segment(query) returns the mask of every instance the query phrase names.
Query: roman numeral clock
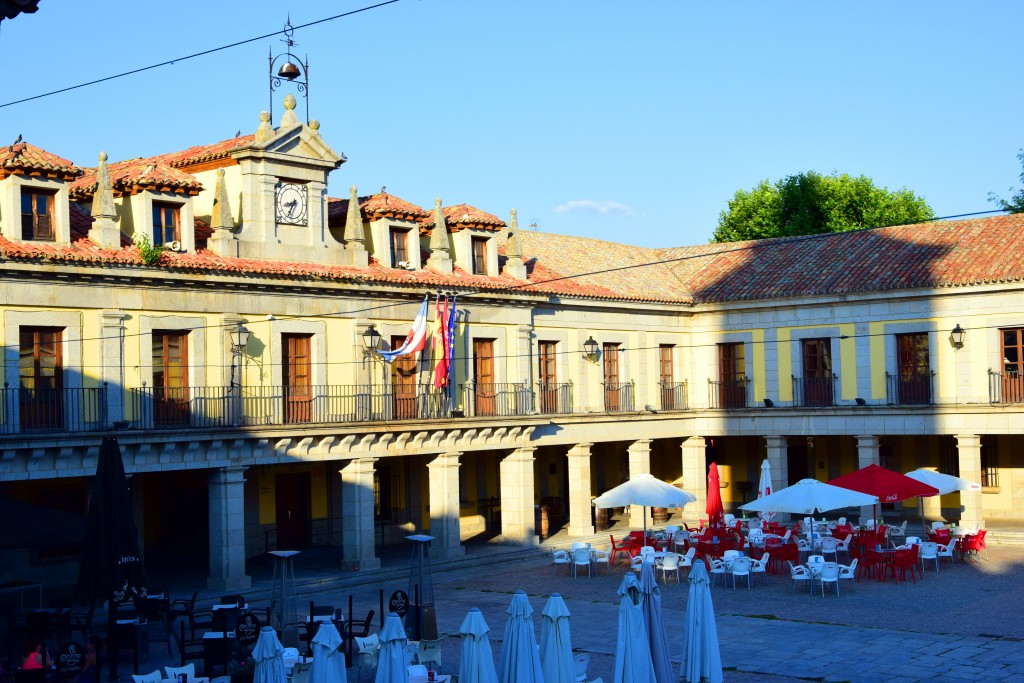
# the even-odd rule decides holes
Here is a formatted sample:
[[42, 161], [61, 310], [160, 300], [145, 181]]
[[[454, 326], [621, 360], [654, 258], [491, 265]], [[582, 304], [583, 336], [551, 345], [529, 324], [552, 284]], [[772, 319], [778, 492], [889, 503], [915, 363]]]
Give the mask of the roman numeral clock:
[[279, 182], [276, 188], [276, 219], [278, 224], [287, 225], [306, 226], [308, 218], [308, 196], [307, 187], [303, 184], [287, 182]]

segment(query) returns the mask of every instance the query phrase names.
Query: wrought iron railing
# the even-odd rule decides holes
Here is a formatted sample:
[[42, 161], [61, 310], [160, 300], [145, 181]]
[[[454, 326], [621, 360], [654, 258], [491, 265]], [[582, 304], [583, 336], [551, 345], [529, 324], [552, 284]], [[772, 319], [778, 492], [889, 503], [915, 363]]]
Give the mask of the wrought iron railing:
[[749, 406], [748, 391], [751, 383], [748, 377], [735, 380], [724, 380], [720, 381], [708, 380], [709, 396], [709, 407], [713, 409], [741, 409]]
[[470, 381], [463, 385], [464, 401], [469, 417], [481, 417], [485, 416], [506, 417], [527, 415], [533, 412], [533, 394], [529, 386], [525, 383], [479, 383]]
[[934, 403], [934, 382], [935, 372], [932, 371], [924, 375], [915, 375], [909, 378], [905, 378], [899, 374], [886, 373], [886, 381], [887, 403], [891, 405], [928, 405]]
[[605, 412], [629, 412], [635, 410], [634, 402], [635, 388], [635, 384], [632, 380], [629, 382], [609, 382], [603, 383], [604, 405]]
[[661, 410], [667, 411], [676, 410], [688, 410], [688, 385], [686, 381], [675, 383], [660, 381]]
[[538, 382], [538, 411], [543, 414], [567, 414], [573, 412], [573, 385], [571, 381], [564, 383], [552, 383]]
[[1024, 375], [1018, 372], [998, 373], [990, 369], [988, 373], [989, 383], [989, 403], [1024, 403]]
[[90, 432], [108, 430], [107, 386], [82, 388], [38, 389], [19, 387], [10, 387], [5, 383], [3, 389], [0, 419], [0, 434], [71, 432]]
[[793, 405], [800, 407], [820, 407], [831, 406], [835, 404], [835, 389], [838, 377], [834, 374], [828, 377], [814, 378], [802, 378], [791, 376], [793, 397]]

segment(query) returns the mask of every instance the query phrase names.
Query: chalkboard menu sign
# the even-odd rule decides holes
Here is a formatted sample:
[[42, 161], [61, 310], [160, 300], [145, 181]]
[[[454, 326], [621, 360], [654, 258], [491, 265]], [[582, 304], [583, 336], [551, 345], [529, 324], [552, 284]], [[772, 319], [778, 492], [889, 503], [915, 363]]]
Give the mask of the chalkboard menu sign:
[[261, 626], [260, 622], [256, 616], [250, 612], [247, 612], [240, 617], [235, 628], [236, 639], [240, 645], [250, 645], [255, 643], [258, 639]]
[[68, 642], [59, 651], [54, 663], [58, 676], [68, 676], [81, 673], [85, 662], [85, 650], [79, 643], [73, 642]]
[[389, 611], [397, 614], [402, 618], [404, 618], [408, 612], [409, 600], [408, 594], [405, 591], [397, 590], [391, 595], [388, 603]]

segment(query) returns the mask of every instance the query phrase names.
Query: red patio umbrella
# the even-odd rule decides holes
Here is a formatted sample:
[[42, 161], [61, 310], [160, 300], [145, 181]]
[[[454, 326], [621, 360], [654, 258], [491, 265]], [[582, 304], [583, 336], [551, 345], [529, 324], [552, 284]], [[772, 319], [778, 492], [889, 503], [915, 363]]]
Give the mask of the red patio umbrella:
[[876, 496], [881, 503], [892, 503], [920, 496], [933, 496], [939, 493], [938, 489], [917, 480], [894, 471], [873, 464], [826, 482], [832, 485]]
[[720, 526], [724, 524], [724, 510], [721, 496], [720, 481], [717, 464], [713, 462], [709, 466], [706, 511], [708, 515], [708, 524], [711, 526]]

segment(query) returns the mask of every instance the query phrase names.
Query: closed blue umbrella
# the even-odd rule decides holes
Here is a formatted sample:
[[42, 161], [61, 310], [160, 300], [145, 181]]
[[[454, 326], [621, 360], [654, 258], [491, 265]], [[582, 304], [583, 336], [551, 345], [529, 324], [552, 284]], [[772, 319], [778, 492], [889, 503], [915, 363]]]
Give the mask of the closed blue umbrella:
[[253, 683], [286, 683], [287, 677], [283, 661], [284, 648], [272, 627], [264, 626], [261, 630], [257, 641], [251, 653], [255, 664], [253, 678]]
[[660, 589], [656, 582], [653, 563], [646, 559], [642, 565], [640, 584], [642, 592], [642, 610], [650, 647], [651, 657], [657, 683], [674, 683], [675, 679], [672, 669], [663, 620]]
[[375, 683], [408, 683], [408, 672], [405, 660], [405, 646], [407, 642], [407, 637], [400, 617], [394, 613], [390, 613], [386, 618], [379, 637], [381, 642], [378, 659]]
[[707, 570], [703, 561], [694, 563], [688, 580], [690, 584], [684, 627], [684, 644], [679, 679], [691, 683], [722, 683], [723, 677], [720, 650]]
[[458, 632], [464, 637], [459, 669], [459, 682], [464, 683], [498, 683], [491, 646], [487, 635], [489, 628], [480, 612], [476, 607], [469, 611]]
[[575, 683], [574, 659], [571, 646], [569, 620], [570, 613], [560, 594], [553, 592], [542, 611], [539, 652], [545, 683]]
[[524, 591], [517, 590], [507, 611], [510, 616], [506, 624], [499, 663], [499, 680], [503, 683], [545, 683], [541, 667], [535, 631], [531, 616], [533, 610]]
[[311, 669], [309, 683], [346, 683], [347, 679], [345, 656], [342, 647], [343, 641], [335, 625], [328, 621], [321, 623], [311, 643], [314, 658]]
[[613, 683], [650, 683], [656, 680], [642, 607], [642, 589], [636, 577], [632, 572], [627, 572], [618, 590], [620, 597], [618, 620], [618, 638], [614, 664]]

